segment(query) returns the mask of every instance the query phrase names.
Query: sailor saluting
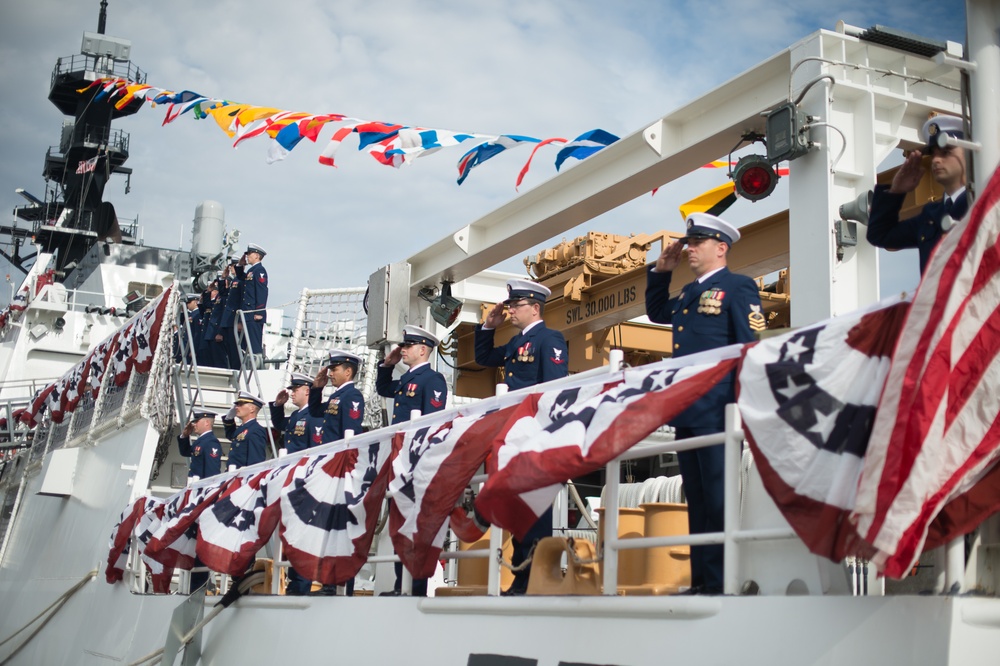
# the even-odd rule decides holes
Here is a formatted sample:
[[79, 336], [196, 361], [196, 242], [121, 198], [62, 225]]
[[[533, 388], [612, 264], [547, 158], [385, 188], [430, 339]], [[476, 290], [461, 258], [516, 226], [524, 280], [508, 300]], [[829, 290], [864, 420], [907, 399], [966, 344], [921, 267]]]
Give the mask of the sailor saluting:
[[[682, 356], [732, 344], [755, 341], [755, 333], [766, 328], [766, 320], [761, 308], [757, 284], [749, 277], [732, 273], [727, 268], [728, 249], [741, 238], [739, 231], [721, 219], [704, 213], [693, 213], [687, 219], [687, 235], [666, 247], [647, 274], [646, 311], [651, 322], [673, 325], [673, 356]], [[724, 463], [723, 444], [677, 454], [688, 504], [690, 534], [723, 531]], [[731, 376], [722, 381], [697, 402], [671, 422], [678, 440], [724, 431], [724, 407], [735, 400], [734, 382]], [[714, 545], [691, 547], [692, 593], [722, 594], [723, 547]], [[669, 296], [672, 273], [679, 264], [686, 243], [688, 265], [697, 279], [684, 287], [675, 299]]]

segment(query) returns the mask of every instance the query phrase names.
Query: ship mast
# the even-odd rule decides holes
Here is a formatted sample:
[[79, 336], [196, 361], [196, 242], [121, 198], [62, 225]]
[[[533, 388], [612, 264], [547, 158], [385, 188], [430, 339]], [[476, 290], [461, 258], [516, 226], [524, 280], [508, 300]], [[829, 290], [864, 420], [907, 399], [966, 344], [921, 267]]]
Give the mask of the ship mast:
[[80, 95], [79, 90], [104, 77], [118, 77], [141, 83], [145, 82], [146, 75], [130, 61], [131, 41], [105, 35], [108, 0], [101, 0], [97, 33], [84, 32], [80, 54], [59, 58], [52, 73], [49, 99], [68, 119], [64, 119], [59, 144], [46, 150], [43, 170], [46, 186], [44, 200], [18, 190], [31, 203], [14, 209], [16, 217], [31, 224], [31, 229], [8, 225], [0, 226], [0, 234], [11, 237], [14, 250], [7, 258], [23, 271], [34, 255], [20, 257], [19, 248], [30, 234], [42, 252], [55, 254], [57, 277], [69, 273], [96, 242], [135, 243], [136, 223], [120, 224], [112, 204], [103, 199], [104, 190], [112, 174], [120, 174], [130, 178], [131, 169], [123, 166], [129, 155], [129, 134], [112, 128], [112, 121], [138, 112], [144, 100], [134, 100], [120, 110], [105, 99], [94, 102], [100, 91], [97, 87]]

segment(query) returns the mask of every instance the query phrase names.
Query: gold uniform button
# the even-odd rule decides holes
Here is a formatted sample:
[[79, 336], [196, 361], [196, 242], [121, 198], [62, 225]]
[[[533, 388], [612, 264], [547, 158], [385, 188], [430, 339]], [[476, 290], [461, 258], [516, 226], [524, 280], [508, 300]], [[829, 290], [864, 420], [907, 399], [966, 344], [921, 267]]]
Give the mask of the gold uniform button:
[[679, 326], [677, 330], [679, 331], [679, 332], [684, 330], [684, 328], [683, 326]]
[[685, 309], [681, 312], [686, 315], [687, 313], [688, 315], [688, 309]]
[[680, 346], [679, 343], [675, 343], [674, 345], [674, 349], [679, 349]]

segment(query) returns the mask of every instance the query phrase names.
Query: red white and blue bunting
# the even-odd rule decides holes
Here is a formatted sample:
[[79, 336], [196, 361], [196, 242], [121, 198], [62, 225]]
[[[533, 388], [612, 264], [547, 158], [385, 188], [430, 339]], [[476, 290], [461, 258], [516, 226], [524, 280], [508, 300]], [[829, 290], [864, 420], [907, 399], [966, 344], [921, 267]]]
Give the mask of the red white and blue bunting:
[[74, 412], [83, 394], [89, 389], [96, 400], [108, 369], [114, 373], [111, 379], [116, 386], [124, 386], [133, 372], [147, 374], [150, 370], [159, 341], [169, 302], [174, 289], [172, 284], [168, 289], [126, 323], [121, 329], [102, 341], [82, 360], [71, 368], [59, 379], [47, 385], [38, 391], [27, 408], [17, 411], [15, 415], [19, 421], [31, 427], [40, 423], [46, 408], [53, 422], [62, 423], [66, 416]]

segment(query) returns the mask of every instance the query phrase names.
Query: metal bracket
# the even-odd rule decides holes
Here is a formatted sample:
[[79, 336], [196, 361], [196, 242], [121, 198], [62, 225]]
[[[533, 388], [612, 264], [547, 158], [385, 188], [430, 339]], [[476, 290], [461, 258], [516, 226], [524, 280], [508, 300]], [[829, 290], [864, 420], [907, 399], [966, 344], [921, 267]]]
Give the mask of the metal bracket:
[[648, 145], [659, 155], [662, 156], [663, 140], [662, 141], [665, 128], [665, 123], [661, 120], [643, 130], [643, 136]]
[[467, 255], [469, 251], [469, 238], [471, 234], [471, 225], [467, 225], [453, 234], [452, 238], [456, 245]]

